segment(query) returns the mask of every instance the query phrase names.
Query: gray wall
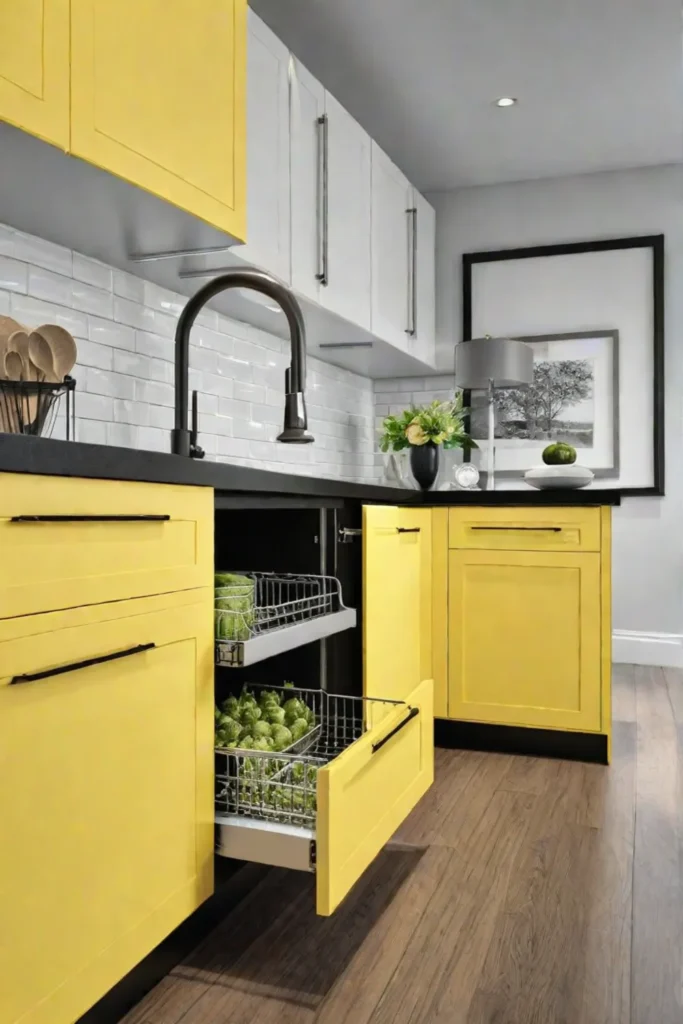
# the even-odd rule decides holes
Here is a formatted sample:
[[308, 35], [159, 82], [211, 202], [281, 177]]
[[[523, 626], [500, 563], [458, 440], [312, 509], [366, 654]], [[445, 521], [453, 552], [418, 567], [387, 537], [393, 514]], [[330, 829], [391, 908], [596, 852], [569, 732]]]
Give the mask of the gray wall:
[[459, 190], [429, 195], [437, 216], [437, 348], [440, 369], [452, 372], [454, 345], [461, 337], [461, 257], [463, 252], [645, 234], [664, 233], [666, 237], [666, 371], [665, 384], [667, 461], [666, 498], [627, 499], [614, 513], [613, 604], [615, 643], [624, 659], [664, 664], [681, 664], [681, 635], [683, 631], [683, 474], [679, 466], [683, 425], [683, 168], [671, 166]]

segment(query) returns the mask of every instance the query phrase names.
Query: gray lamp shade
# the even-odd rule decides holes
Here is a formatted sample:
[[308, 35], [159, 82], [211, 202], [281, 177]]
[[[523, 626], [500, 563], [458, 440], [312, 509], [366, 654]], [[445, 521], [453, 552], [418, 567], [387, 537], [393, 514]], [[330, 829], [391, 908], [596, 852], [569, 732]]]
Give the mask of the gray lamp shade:
[[457, 345], [455, 351], [455, 381], [457, 386], [464, 389], [488, 389], [490, 381], [496, 387], [511, 387], [533, 383], [533, 353], [530, 346], [520, 341], [506, 338], [485, 337], [464, 342]]

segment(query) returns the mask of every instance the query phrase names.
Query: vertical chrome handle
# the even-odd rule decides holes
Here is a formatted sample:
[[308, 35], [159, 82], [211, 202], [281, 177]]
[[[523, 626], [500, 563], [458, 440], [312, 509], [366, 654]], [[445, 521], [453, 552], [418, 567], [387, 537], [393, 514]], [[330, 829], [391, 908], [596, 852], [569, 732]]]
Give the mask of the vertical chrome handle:
[[407, 326], [404, 332], [411, 337], [415, 337], [417, 330], [417, 315], [416, 311], [417, 297], [417, 208], [413, 207], [406, 210], [408, 221], [408, 271]]
[[328, 118], [326, 113], [317, 119], [318, 151], [318, 194], [317, 217], [318, 270], [315, 278], [325, 287], [328, 283], [328, 230], [329, 226], [328, 217], [329, 212], [328, 185]]

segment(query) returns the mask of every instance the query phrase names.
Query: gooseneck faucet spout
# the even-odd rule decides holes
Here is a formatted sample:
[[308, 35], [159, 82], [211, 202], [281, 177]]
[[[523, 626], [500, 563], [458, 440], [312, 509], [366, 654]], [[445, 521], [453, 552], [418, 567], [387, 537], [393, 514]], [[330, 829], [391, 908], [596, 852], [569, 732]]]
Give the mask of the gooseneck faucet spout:
[[220, 292], [232, 288], [252, 289], [269, 297], [281, 307], [288, 321], [291, 344], [291, 364], [285, 375], [285, 398], [284, 427], [277, 440], [283, 443], [311, 443], [314, 439], [308, 430], [304, 393], [306, 374], [305, 328], [301, 308], [291, 291], [269, 274], [255, 269], [246, 268], [227, 271], [204, 285], [187, 303], [179, 317], [175, 337], [175, 424], [172, 434], [172, 453], [200, 459], [204, 454], [197, 444], [196, 416], [193, 416], [193, 430], [188, 429], [189, 370], [189, 352], [190, 332], [197, 315], [208, 301]]

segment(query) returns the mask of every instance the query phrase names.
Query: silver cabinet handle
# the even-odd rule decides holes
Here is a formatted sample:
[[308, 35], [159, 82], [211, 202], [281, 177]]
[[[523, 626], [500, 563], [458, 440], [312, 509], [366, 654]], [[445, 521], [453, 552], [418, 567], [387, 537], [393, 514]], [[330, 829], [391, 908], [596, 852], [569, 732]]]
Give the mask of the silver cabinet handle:
[[354, 538], [362, 536], [362, 528], [355, 528], [341, 527], [338, 532], [339, 542], [343, 544], [347, 543], [351, 543]]
[[408, 221], [408, 315], [405, 333], [411, 337], [415, 337], [417, 332], [417, 314], [416, 310], [417, 302], [417, 208], [413, 207], [406, 210]]
[[328, 285], [329, 204], [328, 185], [328, 157], [329, 153], [328, 138], [328, 118], [326, 113], [317, 119], [318, 155], [318, 192], [317, 215], [318, 269], [316, 279], [324, 286]]

